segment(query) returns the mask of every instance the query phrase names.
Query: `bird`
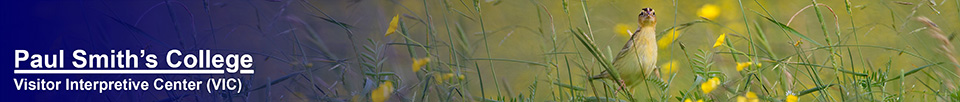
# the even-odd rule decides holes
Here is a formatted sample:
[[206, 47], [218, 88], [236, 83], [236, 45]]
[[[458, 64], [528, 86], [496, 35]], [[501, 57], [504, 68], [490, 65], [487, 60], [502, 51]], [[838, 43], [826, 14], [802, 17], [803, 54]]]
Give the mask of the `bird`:
[[657, 60], [658, 48], [655, 36], [656, 36], [655, 30], [657, 22], [656, 21], [656, 15], [654, 9], [650, 8], [642, 8], [640, 13], [638, 16], [638, 23], [641, 27], [633, 33], [630, 38], [616, 56], [613, 62], [613, 70], [617, 70], [618, 74], [620, 75], [620, 79], [613, 79], [609, 72], [605, 70], [598, 75], [591, 77], [590, 80], [603, 79], [608, 79], [620, 82], [621, 88], [635, 86], [646, 79], [645, 75], [649, 75], [659, 77], [659, 74], [655, 65]]

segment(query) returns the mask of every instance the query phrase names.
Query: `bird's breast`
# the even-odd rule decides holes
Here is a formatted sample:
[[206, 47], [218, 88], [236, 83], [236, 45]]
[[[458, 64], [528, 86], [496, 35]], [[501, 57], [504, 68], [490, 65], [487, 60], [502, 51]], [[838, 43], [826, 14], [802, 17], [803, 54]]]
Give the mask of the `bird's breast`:
[[658, 46], [656, 42], [656, 35], [654, 27], [646, 27], [642, 28], [640, 33], [642, 37], [639, 37], [635, 43], [637, 49], [638, 47], [637, 54], [640, 55], [639, 61], [640, 60], [641, 60], [641, 64], [644, 68], [642, 69], [652, 70], [654, 67], [657, 59], [658, 51]]

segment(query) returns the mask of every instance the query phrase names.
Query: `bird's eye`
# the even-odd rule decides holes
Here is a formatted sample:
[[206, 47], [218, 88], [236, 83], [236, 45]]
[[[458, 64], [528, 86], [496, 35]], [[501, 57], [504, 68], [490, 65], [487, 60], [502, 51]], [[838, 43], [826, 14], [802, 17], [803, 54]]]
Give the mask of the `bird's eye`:
[[654, 13], [651, 14], [656, 15], [655, 11]]

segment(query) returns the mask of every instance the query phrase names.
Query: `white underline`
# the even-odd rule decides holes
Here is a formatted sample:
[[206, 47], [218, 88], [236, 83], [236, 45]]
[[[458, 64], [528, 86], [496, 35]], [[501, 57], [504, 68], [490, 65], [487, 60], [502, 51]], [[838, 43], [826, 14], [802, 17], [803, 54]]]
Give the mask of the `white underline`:
[[240, 70], [239, 72], [242, 74], [254, 74], [254, 70]]
[[[95, 70], [91, 69], [92, 70], [14, 70], [14, 74], [224, 74], [227, 72], [223, 69], [217, 70], [118, 70], [112, 69], [102, 70], [104, 69], [99, 70]], [[254, 70], [248, 70], [239, 70], [240, 74], [254, 74]]]

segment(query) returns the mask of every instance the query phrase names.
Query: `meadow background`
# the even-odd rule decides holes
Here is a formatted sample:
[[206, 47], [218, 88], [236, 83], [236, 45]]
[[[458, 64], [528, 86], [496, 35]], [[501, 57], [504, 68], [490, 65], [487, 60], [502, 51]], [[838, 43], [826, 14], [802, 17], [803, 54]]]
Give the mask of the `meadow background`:
[[[682, 101], [686, 99], [712, 101], [737, 101], [739, 97], [757, 96], [764, 101], [789, 101], [798, 98], [802, 101], [958, 101], [958, 66], [955, 60], [954, 38], [960, 17], [957, 6], [960, 2], [948, 0], [837, 0], [819, 1], [797, 0], [725, 0], [703, 1], [677, 0], [416, 0], [374, 1], [370, 0], [348, 0], [344, 1], [288, 1], [295, 11], [286, 16], [310, 26], [293, 26], [301, 42], [312, 40], [323, 42], [319, 44], [298, 43], [299, 46], [330, 50], [305, 54], [340, 56], [337, 62], [303, 62], [310, 66], [331, 69], [327, 71], [314, 71], [315, 80], [321, 80], [327, 88], [326, 94], [310, 92], [318, 82], [304, 83], [302, 79], [290, 79], [298, 82], [281, 82], [276, 85], [295, 88], [289, 91], [270, 91], [290, 96], [271, 100], [426, 101]], [[646, 7], [654, 8], [657, 12], [660, 51], [658, 63], [665, 70], [662, 81], [651, 80], [633, 89], [632, 98], [613, 92], [615, 88], [612, 81], [588, 81], [587, 78], [603, 70], [602, 63], [595, 55], [611, 60], [632, 31], [637, 28], [636, 19], [639, 9]], [[719, 85], [702, 86], [714, 77], [721, 79]], [[395, 34], [390, 32], [392, 19], [399, 19]], [[715, 47], [719, 36], [726, 36], [722, 45]], [[713, 92], [705, 93], [701, 87], [717, 87]], [[936, 26], [928, 26], [921, 18], [925, 18]], [[319, 36], [312, 39], [306, 36]]]

